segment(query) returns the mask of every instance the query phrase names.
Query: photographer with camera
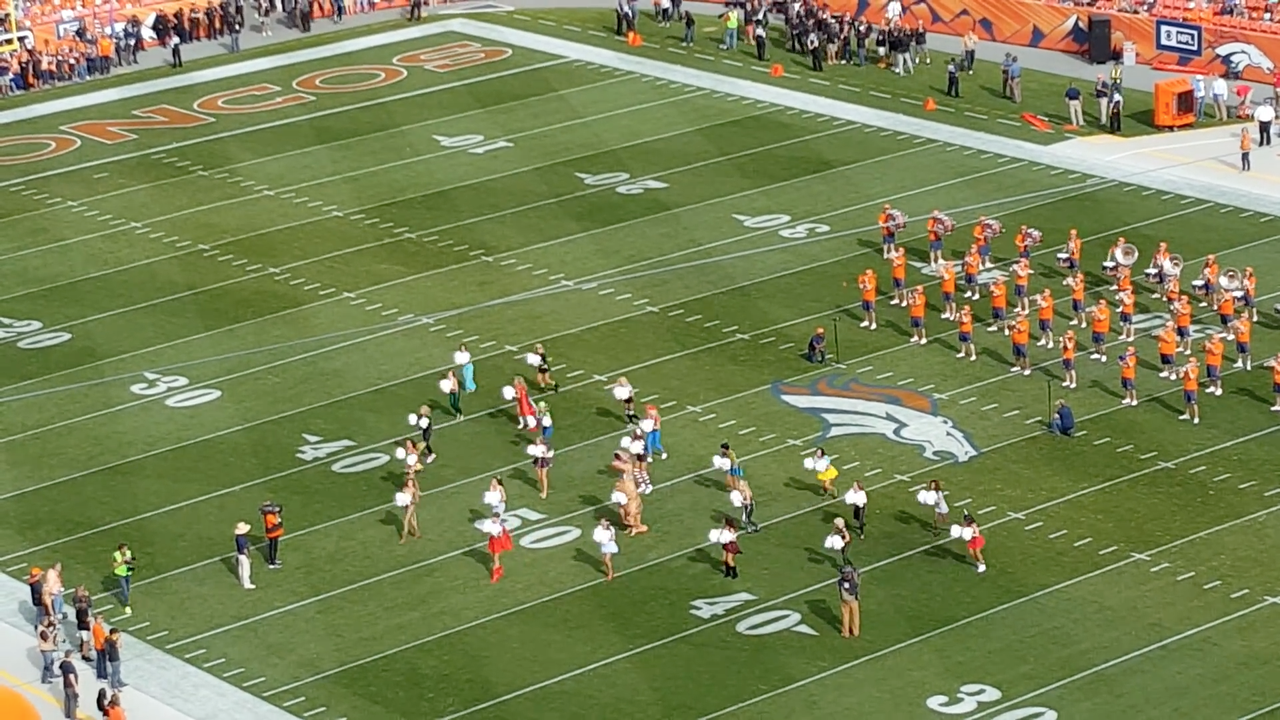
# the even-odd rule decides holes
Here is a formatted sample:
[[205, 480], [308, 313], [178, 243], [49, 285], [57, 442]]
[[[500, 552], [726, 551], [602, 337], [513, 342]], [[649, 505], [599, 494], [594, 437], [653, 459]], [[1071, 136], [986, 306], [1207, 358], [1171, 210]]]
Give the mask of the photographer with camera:
[[279, 569], [282, 565], [279, 561], [279, 545], [284, 533], [281, 506], [271, 501], [267, 501], [259, 508], [264, 524], [264, 532], [267, 542], [267, 560], [269, 569]]
[[135, 570], [135, 559], [126, 543], [120, 543], [112, 558], [112, 573], [119, 584], [120, 590], [120, 601], [125, 615], [131, 615], [130, 596], [131, 578]]

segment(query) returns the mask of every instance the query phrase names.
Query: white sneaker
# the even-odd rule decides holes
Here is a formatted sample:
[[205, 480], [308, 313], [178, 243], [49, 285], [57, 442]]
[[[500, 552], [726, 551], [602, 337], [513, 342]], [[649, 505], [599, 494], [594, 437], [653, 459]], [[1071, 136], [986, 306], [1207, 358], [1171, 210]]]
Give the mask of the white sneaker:
[[1280, 405], [1276, 405], [1278, 406], [1273, 406], [1269, 409], [1273, 412], [1280, 412]]
[[890, 304], [893, 305], [898, 305], [900, 304], [897, 298], [895, 298], [890, 300]]
[[913, 344], [919, 343], [920, 339], [917, 337], [913, 336], [910, 340], [909, 342]]
[[1130, 405], [1130, 401], [1128, 398], [1123, 398], [1121, 405], [1126, 406]]
[[971, 355], [969, 358], [970, 361], [975, 361], [977, 360], [976, 353], [975, 355]]
[[1251, 371], [1252, 369], [1251, 361], [1245, 363], [1245, 365], [1244, 369], [1247, 371]]
[[1200, 421], [1199, 417], [1195, 417], [1193, 420], [1193, 425], [1198, 425]]
[[668, 458], [668, 454], [665, 452], [664, 451], [661, 455], [661, 459], [664, 460], [665, 460]]
[[967, 355], [966, 354], [962, 349], [962, 351], [957, 353], [956, 356], [958, 358], [963, 358]]
[[1072, 382], [1069, 386], [1070, 389], [1076, 389], [1077, 385], [1075, 382]]
[[928, 344], [927, 343], [927, 337], [922, 337], [920, 341], [920, 345]]
[[1101, 356], [1096, 352], [1092, 352], [1089, 357], [1092, 359], [1099, 359]]
[[1062, 388], [1063, 387], [1070, 387], [1070, 383], [1067, 381], [1065, 381], [1061, 383]]
[[1032, 374], [1032, 370], [1029, 368], [1024, 368], [1022, 372], [1023, 376], [1029, 376]]
[[1159, 377], [1164, 378], [1168, 378], [1169, 376], [1168, 372], [1166, 371], [1161, 371], [1158, 375]]
[[998, 330], [998, 326], [993, 325], [993, 326], [988, 327], [988, 332], [994, 332]]
[[860, 323], [859, 327], [860, 327], [864, 328], [869, 327], [870, 323], [868, 320], [865, 320]]
[[871, 330], [875, 330], [877, 329], [877, 325], [874, 323], [872, 323], [869, 328]]
[[1187, 420], [1191, 418], [1192, 417], [1188, 414], [1184, 413], [1178, 417], [1178, 420]]
[[252, 590], [256, 589], [256, 585], [249, 584], [249, 585], [244, 586], [245, 591], [246, 590]]
[[1018, 366], [1015, 365], [1010, 368], [1009, 372], [1011, 373], [1015, 373], [1020, 372], [1022, 368]]
[[1239, 368], [1243, 367], [1243, 362], [1238, 360], [1237, 361], [1233, 363], [1232, 367], [1235, 368]]
[[1078, 326], [1079, 324], [1077, 320], [1071, 320], [1069, 323], [1070, 326]]
[[985, 563], [978, 563], [977, 568], [977, 572], [981, 574], [985, 572], [987, 568]]
[[1105, 363], [1107, 362], [1107, 356], [1104, 354], [1100, 356], [1100, 362]]
[[1224, 393], [1221, 387], [1217, 387], [1213, 392], [1214, 396], [1220, 396]]
[[1235, 336], [1233, 334], [1229, 334], [1224, 337], [1228, 341], [1233, 341], [1235, 340]]

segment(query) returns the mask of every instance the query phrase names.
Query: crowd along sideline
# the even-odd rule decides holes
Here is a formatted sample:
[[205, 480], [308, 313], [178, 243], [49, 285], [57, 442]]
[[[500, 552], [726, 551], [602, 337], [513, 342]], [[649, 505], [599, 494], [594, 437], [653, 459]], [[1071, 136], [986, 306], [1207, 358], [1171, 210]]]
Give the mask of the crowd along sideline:
[[192, 110], [162, 104], [131, 111], [136, 118], [80, 121], [59, 127], [66, 133], [34, 134], [0, 137], [0, 165], [17, 165], [49, 160], [77, 150], [85, 138], [109, 145], [137, 140], [136, 130], [185, 129], [216, 122], [216, 116], [271, 112], [315, 101], [318, 95], [360, 92], [392, 85], [408, 76], [408, 68], [419, 68], [439, 73], [445, 73], [503, 60], [511, 56], [513, 50], [503, 47], [484, 47], [473, 41], [460, 41], [404, 53], [395, 57], [390, 65], [370, 64], [346, 66], [315, 71], [295, 79], [291, 85], [296, 92], [287, 92], [272, 84], [260, 83], [204, 96], [195, 102]]

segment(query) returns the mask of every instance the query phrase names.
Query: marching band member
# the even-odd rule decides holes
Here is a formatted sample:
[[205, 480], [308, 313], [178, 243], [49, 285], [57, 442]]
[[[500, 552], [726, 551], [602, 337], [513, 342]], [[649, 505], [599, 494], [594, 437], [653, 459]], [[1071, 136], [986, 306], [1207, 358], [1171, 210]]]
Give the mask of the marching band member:
[[1014, 238], [1015, 249], [1018, 257], [1021, 259], [1029, 259], [1031, 255], [1030, 250], [1030, 244], [1027, 237], [1028, 225], [1022, 225]]
[[955, 357], [963, 359], [967, 355], [971, 361], [976, 361], [976, 350], [973, 340], [973, 313], [970, 305], [964, 305], [957, 316], [958, 332], [958, 341], [961, 347]]
[[729, 443], [726, 441], [720, 445], [720, 457], [727, 459], [728, 463], [728, 468], [726, 471], [725, 481], [727, 490], [732, 490], [737, 489], [737, 484], [739, 479], [744, 477], [744, 473], [740, 465], [735, 453], [731, 448]]
[[622, 403], [625, 420], [628, 425], [639, 423], [639, 417], [635, 411], [635, 401], [633, 388], [625, 376], [620, 376], [608, 389], [612, 390], [615, 397]]
[[[1229, 331], [1230, 324], [1235, 319], [1235, 297], [1232, 292], [1224, 289], [1219, 289], [1216, 294], [1215, 305], [1221, 326]], [[1233, 340], [1234, 336], [1227, 334], [1227, 340]]]
[[833, 484], [840, 474], [827, 456], [824, 449], [819, 447], [812, 458], [807, 459], [804, 464], [807, 468], [816, 473], [816, 479], [820, 482], [824, 498], [828, 494], [834, 497], [838, 495]]
[[1193, 310], [1188, 296], [1182, 295], [1172, 305], [1171, 309], [1175, 322], [1175, 329], [1180, 345], [1179, 351], [1189, 355], [1192, 351], [1191, 325]]
[[505, 487], [500, 477], [494, 476], [491, 481], [487, 491], [483, 494], [483, 503], [491, 508], [491, 514], [499, 517], [505, 513], [507, 498]]
[[981, 287], [978, 280], [982, 264], [981, 257], [979, 253], [979, 246], [975, 243], [970, 246], [963, 259], [964, 282], [966, 286], [966, 291], [964, 295], [966, 299], [976, 300], [980, 298], [980, 291]]
[[1221, 367], [1225, 350], [1222, 333], [1215, 332], [1202, 345], [1205, 355], [1205, 362], [1206, 379], [1208, 386], [1205, 392], [1218, 396], [1222, 396], [1221, 373]]
[[616, 540], [616, 531], [607, 518], [601, 518], [597, 526], [593, 531], [593, 540], [599, 545], [605, 572], [605, 581], [611, 581], [614, 576], [612, 561], [612, 556], [618, 553], [619, 549]]
[[1030, 332], [1030, 328], [1026, 313], [1020, 311], [1014, 320], [1009, 323], [1011, 331], [1012, 350], [1014, 359], [1014, 363], [1009, 372], [1016, 372], [1021, 371], [1024, 376], [1028, 376], [1032, 374], [1027, 348]]
[[1272, 370], [1273, 392], [1275, 396], [1275, 404], [1270, 408], [1274, 412], [1280, 412], [1280, 353], [1278, 353], [1270, 362]]
[[1136, 394], [1136, 371], [1138, 363], [1137, 353], [1133, 346], [1128, 346], [1119, 358], [1120, 372], [1120, 384], [1125, 396], [1121, 405], [1130, 406], [1135, 406], [1138, 402]]
[[943, 263], [944, 237], [954, 229], [954, 225], [950, 218], [935, 209], [929, 217], [927, 223], [929, 259], [929, 265], [936, 267]]
[[1251, 370], [1251, 353], [1250, 342], [1252, 322], [1247, 313], [1243, 313], [1232, 325], [1232, 331], [1235, 336], [1236, 347], [1238, 356], [1233, 364], [1234, 368], [1242, 368], [1247, 371]]
[[865, 488], [860, 481], [855, 480], [853, 486], [845, 495], [845, 502], [853, 507], [853, 518], [857, 526], [857, 530], [860, 540], [864, 540], [865, 535], [867, 495]]
[[514, 546], [509, 530], [503, 524], [499, 515], [496, 513], [482, 524], [482, 530], [489, 535], [487, 546], [492, 559], [491, 572], [491, 583], [497, 583], [504, 573], [500, 558], [502, 553], [512, 550]]
[[403, 507], [402, 531], [399, 543], [404, 544], [409, 537], [421, 538], [417, 516], [417, 506], [421, 499], [421, 492], [414, 473], [410, 472], [405, 475], [405, 482], [396, 498], [397, 504]]
[[1082, 273], [1074, 270], [1068, 277], [1063, 280], [1063, 285], [1070, 288], [1073, 319], [1068, 325], [1084, 328], [1086, 324], [1084, 315], [1086, 310], [1085, 301], [1085, 279]]
[[543, 440], [549, 442], [554, 432], [554, 423], [547, 401], [542, 401], [537, 404], [537, 422], [540, 428], [540, 435]]
[[974, 228], [973, 234], [978, 253], [982, 261], [982, 267], [985, 269], [991, 269], [993, 265], [990, 258], [991, 248], [991, 241], [995, 235], [994, 230], [990, 225], [986, 216], [981, 216]]
[[861, 307], [864, 313], [864, 318], [859, 326], [873, 330], [877, 328], [875, 303], [878, 290], [878, 282], [874, 269], [868, 268], [858, 278], [858, 286], [861, 292]]
[[1182, 420], [1191, 419], [1194, 425], [1198, 425], [1200, 420], [1198, 402], [1197, 403], [1199, 367], [1197, 359], [1193, 356], [1188, 359], [1187, 364], [1181, 368], [1179, 374], [1182, 381], [1185, 412], [1177, 419]]
[[1116, 283], [1112, 288], [1122, 292], [1126, 291], [1130, 292], [1134, 292], [1132, 277], [1132, 268], [1128, 266], [1118, 265], [1115, 272]]
[[654, 453], [658, 453], [661, 459], [667, 459], [668, 454], [661, 442], [661, 419], [658, 407], [649, 403], [646, 407], [646, 421], [641, 422], [642, 429], [646, 429], [644, 440], [647, 449]]
[[549, 489], [549, 469], [552, 465], [552, 459], [554, 452], [548, 445], [545, 439], [539, 437], [528, 449], [529, 454], [533, 457], [532, 463], [540, 489], [539, 495], [541, 499], [546, 499]]
[[1050, 288], [1046, 288], [1037, 295], [1037, 317], [1040, 336], [1035, 345], [1050, 348], [1054, 346], [1052, 325], [1054, 316], [1054, 302]]
[[471, 356], [465, 344], [461, 344], [458, 351], [455, 354], [455, 361], [459, 361], [462, 377], [462, 390], [467, 393], [472, 393], [476, 391], [477, 387], [474, 377], [475, 371]]
[[723, 528], [719, 532], [719, 541], [722, 547], [724, 570], [724, 578], [738, 579], [738, 570], [736, 564], [736, 556], [742, 553], [737, 542], [737, 528], [732, 518], [725, 517]]
[[442, 388], [447, 386], [447, 394], [449, 406], [453, 411], [457, 420], [463, 420], [463, 413], [460, 404], [460, 385], [459, 380], [454, 370], [450, 369], [445, 378], [441, 383]]
[[882, 233], [882, 250], [883, 258], [887, 260], [896, 255], [896, 236], [899, 229], [899, 214], [889, 204], [885, 204], [879, 216], [879, 223]]
[[515, 376], [512, 382], [515, 394], [518, 424], [518, 429], [534, 432], [537, 428], [536, 409], [529, 397], [528, 387], [523, 377]]
[[989, 287], [992, 325], [988, 328], [988, 332], [993, 332], [1003, 327], [1006, 335], [1008, 335], [1008, 328], [1006, 324], [1007, 292], [1003, 278], [998, 278]]
[[1171, 308], [1178, 303], [1181, 296], [1180, 283], [1180, 277], [1175, 275], [1169, 275], [1164, 283], [1165, 301]]
[[425, 449], [426, 454], [422, 461], [428, 464], [434, 461], [436, 455], [431, 444], [431, 440], [433, 433], [433, 424], [431, 420], [431, 408], [424, 404], [419, 408], [416, 426], [420, 428], [422, 441], [417, 446], [418, 453], [420, 456]]
[[1176, 363], [1175, 358], [1177, 350], [1177, 340], [1173, 321], [1168, 321], [1157, 335], [1157, 347], [1160, 360], [1161, 370], [1159, 377], [1171, 379], [1176, 379]]
[[933, 532], [935, 536], [939, 534], [941, 527], [945, 526], [948, 521], [949, 508], [945, 499], [945, 494], [941, 486], [940, 481], [935, 479], [928, 482], [926, 490], [935, 493], [935, 500], [933, 506], [934, 511]]
[[754, 533], [759, 531], [759, 525], [754, 522], [754, 518], [755, 505], [754, 496], [748, 482], [744, 479], [739, 479], [737, 491], [739, 492], [742, 504], [741, 507], [743, 527], [747, 533]]
[[[1152, 277], [1158, 289], [1163, 287], [1167, 282], [1166, 266], [1171, 256], [1166, 242], [1160, 242], [1152, 257], [1148, 274]], [[1153, 292], [1151, 296], [1154, 299], [1162, 298], [1160, 292]], [[1152, 274], [1150, 270], [1156, 271]]]
[[1023, 258], [1013, 265], [1014, 287], [1014, 294], [1020, 312], [1029, 313], [1030, 309], [1030, 297], [1028, 289], [1029, 276], [1034, 273], [1031, 267], [1029, 259]]
[[1207, 307], [1210, 300], [1214, 299], [1217, 294], [1217, 279], [1219, 275], [1219, 265], [1214, 254], [1208, 254], [1202, 266], [1201, 275], [1197, 283], [1193, 283], [1199, 297], [1199, 307]]
[[1090, 309], [1089, 314], [1092, 320], [1091, 337], [1093, 351], [1090, 355], [1090, 359], [1098, 359], [1104, 364], [1107, 360], [1106, 354], [1107, 336], [1110, 330], [1110, 322], [1111, 312], [1104, 297], [1099, 298], [1096, 305]]
[[1062, 337], [1059, 344], [1061, 352], [1061, 362], [1064, 373], [1064, 380], [1061, 385], [1070, 389], [1075, 389], [1077, 380], [1075, 364], [1076, 338], [1074, 330], [1068, 330]]
[[1078, 272], [1081, 267], [1082, 239], [1078, 235], [1076, 228], [1070, 228], [1069, 235], [1065, 245], [1066, 261], [1066, 268], [1072, 272]]
[[842, 565], [849, 565], [848, 549], [851, 542], [852, 538], [847, 528], [845, 519], [837, 516], [833, 522], [832, 531], [829, 536], [829, 541], [835, 540], [834, 544], [840, 553], [842, 561]]
[[1247, 309], [1251, 320], [1257, 322], [1257, 309], [1255, 304], [1256, 282], [1256, 277], [1252, 267], [1246, 267], [1243, 272], [1242, 281], [1242, 289], [1241, 304]]
[[909, 324], [912, 332], [911, 343], [927, 344], [927, 339], [925, 325], [925, 319], [926, 299], [923, 286], [917, 286], [908, 292], [907, 303], [909, 307]]
[[1104, 265], [1104, 273], [1112, 275], [1116, 278], [1116, 282], [1108, 288], [1111, 290], [1119, 290], [1120, 286], [1119, 281], [1121, 272], [1128, 268], [1119, 262], [1120, 256], [1120, 248], [1126, 244], [1126, 239], [1122, 236], [1117, 238], [1115, 242], [1109, 249], [1107, 255], [1107, 259]]
[[975, 561], [977, 572], [983, 574], [986, 570], [986, 564], [982, 552], [985, 546], [985, 538], [981, 535], [981, 531], [974, 518], [966, 513], [963, 520], [966, 528], [970, 529], [972, 533], [966, 544], [967, 549], [971, 558]]
[[1127, 289], [1121, 289], [1117, 295], [1117, 302], [1119, 306], [1120, 341], [1135, 341], [1135, 330], [1133, 322], [1136, 306], [1136, 296], [1131, 287]]
[[907, 302], [906, 293], [906, 249], [899, 249], [890, 255], [889, 259], [891, 263], [891, 280], [893, 292], [893, 298], [889, 304], [906, 306]]
[[942, 306], [943, 310], [941, 318], [951, 320], [956, 318], [956, 312], [955, 296], [956, 290], [956, 273], [954, 263], [947, 261], [943, 261], [938, 265], [939, 271]]
[[557, 394], [559, 389], [558, 382], [554, 381], [551, 375], [551, 371], [550, 360], [543, 345], [540, 343], [534, 346], [534, 353], [538, 358], [538, 363], [536, 367], [536, 380], [540, 389], [545, 391], [549, 384], [552, 388]]

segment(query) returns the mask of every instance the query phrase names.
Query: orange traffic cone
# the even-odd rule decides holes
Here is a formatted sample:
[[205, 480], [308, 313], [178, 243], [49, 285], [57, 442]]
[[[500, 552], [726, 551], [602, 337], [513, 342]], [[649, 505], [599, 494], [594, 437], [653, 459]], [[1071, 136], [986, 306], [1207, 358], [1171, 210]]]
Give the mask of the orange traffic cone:
[[926, 111], [935, 111], [937, 107], [935, 100], [931, 97], [926, 97], [922, 108]]
[[627, 34], [627, 44], [632, 47], [638, 47], [642, 45], [642, 39], [640, 35], [634, 31]]
[[774, 64], [770, 67], [770, 76], [776, 78], [784, 76], [784, 67], [780, 64]]

